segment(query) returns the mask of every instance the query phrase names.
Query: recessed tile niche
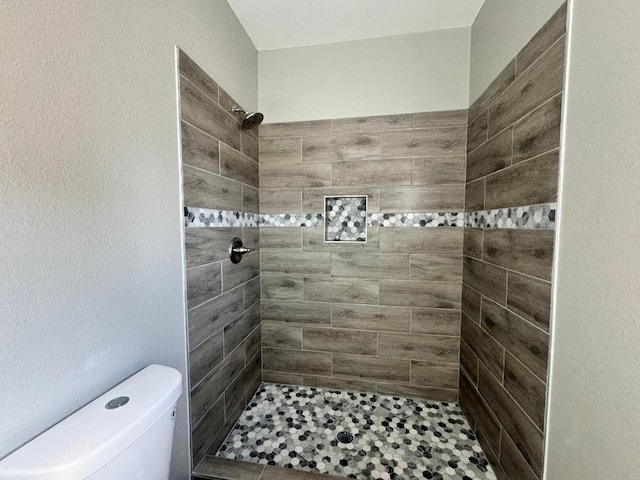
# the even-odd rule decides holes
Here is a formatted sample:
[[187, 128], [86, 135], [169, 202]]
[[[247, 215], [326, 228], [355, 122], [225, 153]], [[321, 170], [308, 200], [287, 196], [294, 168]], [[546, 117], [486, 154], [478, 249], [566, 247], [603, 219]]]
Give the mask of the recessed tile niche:
[[366, 242], [367, 238], [367, 196], [343, 196], [339, 197], [325, 197], [325, 242], [351, 242], [355, 243]]

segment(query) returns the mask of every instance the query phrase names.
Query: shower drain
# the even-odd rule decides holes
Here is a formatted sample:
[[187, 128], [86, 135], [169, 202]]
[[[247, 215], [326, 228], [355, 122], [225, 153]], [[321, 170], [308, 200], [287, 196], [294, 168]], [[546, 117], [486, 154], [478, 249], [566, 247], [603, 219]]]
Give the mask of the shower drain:
[[351, 433], [344, 431], [337, 433], [337, 440], [341, 443], [347, 444], [352, 442], [353, 440], [353, 436]]

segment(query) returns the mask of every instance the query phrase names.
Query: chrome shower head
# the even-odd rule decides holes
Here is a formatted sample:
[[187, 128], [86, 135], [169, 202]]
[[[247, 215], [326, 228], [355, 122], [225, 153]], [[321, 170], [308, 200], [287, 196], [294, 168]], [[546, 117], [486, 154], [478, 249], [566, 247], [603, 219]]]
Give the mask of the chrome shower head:
[[234, 107], [231, 111], [235, 114], [243, 114], [242, 127], [245, 129], [251, 129], [261, 124], [264, 119], [263, 113], [257, 112], [246, 112], [245, 110], [238, 107]]

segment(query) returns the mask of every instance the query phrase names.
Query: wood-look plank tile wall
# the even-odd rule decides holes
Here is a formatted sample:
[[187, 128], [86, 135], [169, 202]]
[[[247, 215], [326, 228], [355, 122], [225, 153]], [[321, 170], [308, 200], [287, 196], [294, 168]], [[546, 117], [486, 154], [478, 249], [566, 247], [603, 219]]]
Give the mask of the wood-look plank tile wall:
[[[192, 228], [185, 231], [186, 253], [192, 447], [194, 466], [207, 453], [215, 452], [261, 382], [260, 277], [259, 228]], [[235, 103], [227, 93], [184, 53], [179, 53], [184, 202], [185, 206], [259, 213], [259, 158], [258, 139], [255, 133], [241, 129], [240, 124], [230, 111]], [[246, 256], [241, 263], [234, 265], [228, 260], [228, 250], [232, 237], [242, 237], [247, 246], [257, 250]]]
[[[465, 228], [463, 278], [460, 401], [500, 479], [538, 479], [542, 477], [545, 402], [548, 359], [552, 260], [554, 252], [554, 232], [541, 230], [505, 230]], [[557, 201], [559, 152], [566, 22], [566, 4], [552, 18], [524, 48], [469, 110], [468, 151], [466, 175], [466, 211], [470, 211], [553, 202]]]
[[[367, 244], [324, 244], [322, 227], [261, 227], [261, 253], [263, 373], [265, 381], [341, 388], [423, 397], [435, 400], [457, 400], [458, 390], [463, 228], [370, 228]], [[324, 195], [369, 195], [369, 212], [434, 212], [463, 211], [464, 205], [467, 110], [262, 125], [260, 129], [260, 200], [262, 213], [323, 213]]]

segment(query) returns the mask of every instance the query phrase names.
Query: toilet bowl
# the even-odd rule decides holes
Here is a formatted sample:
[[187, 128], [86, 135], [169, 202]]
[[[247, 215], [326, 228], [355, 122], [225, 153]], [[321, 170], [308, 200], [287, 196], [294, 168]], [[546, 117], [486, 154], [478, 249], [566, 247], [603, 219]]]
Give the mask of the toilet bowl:
[[168, 480], [173, 436], [176, 403], [182, 391], [182, 378], [178, 370], [158, 365], [151, 365], [129, 378], [20, 448], [0, 462], [0, 479], [29, 480], [78, 480], [82, 479], [99, 480]]

